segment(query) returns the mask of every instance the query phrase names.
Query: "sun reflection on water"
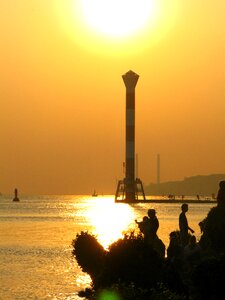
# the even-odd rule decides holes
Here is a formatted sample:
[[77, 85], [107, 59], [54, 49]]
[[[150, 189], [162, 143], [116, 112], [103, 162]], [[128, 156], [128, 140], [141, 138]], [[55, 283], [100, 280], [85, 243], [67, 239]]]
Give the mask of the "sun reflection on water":
[[78, 275], [75, 281], [76, 287], [78, 287], [82, 289], [82, 287], [86, 286], [90, 286], [91, 284], [91, 280], [90, 276], [86, 273], [82, 273]]
[[92, 225], [93, 234], [96, 234], [99, 241], [102, 245], [106, 248], [113, 242], [117, 240], [122, 237], [125, 232], [130, 226], [134, 219], [134, 214], [133, 209], [129, 205], [123, 204], [116, 204], [113, 199], [111, 199], [102, 197], [102, 198], [97, 200], [96, 205], [92, 206], [90, 210], [87, 211], [87, 217]]

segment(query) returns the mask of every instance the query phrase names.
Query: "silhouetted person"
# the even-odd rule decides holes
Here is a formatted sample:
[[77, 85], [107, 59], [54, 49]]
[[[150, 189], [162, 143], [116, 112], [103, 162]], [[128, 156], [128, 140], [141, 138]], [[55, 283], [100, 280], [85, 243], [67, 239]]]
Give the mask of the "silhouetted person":
[[181, 244], [184, 248], [188, 243], [189, 239], [188, 230], [190, 230], [193, 234], [194, 232], [195, 231], [188, 226], [187, 216], [186, 218], [186, 213], [188, 210], [188, 204], [184, 203], [183, 205], [182, 203], [181, 209], [182, 211], [179, 216], [179, 224], [180, 232]]
[[148, 245], [152, 247], [158, 253], [161, 258], [164, 258], [165, 256], [165, 246], [161, 239], [159, 239], [157, 235], [157, 231], [159, 227], [159, 222], [157, 216], [156, 218], [156, 213], [155, 209], [149, 209], [148, 212], [148, 218], [149, 216], [148, 223], [146, 233], [146, 240]]
[[189, 265], [190, 266], [192, 266], [198, 262], [200, 258], [201, 252], [201, 248], [197, 242], [196, 243], [196, 238], [193, 234], [189, 239], [189, 243], [185, 246], [184, 251], [184, 258]]
[[180, 237], [179, 232], [174, 231], [172, 232], [171, 232], [169, 236], [170, 236], [170, 241], [169, 245], [167, 249], [167, 257], [168, 259], [171, 263], [176, 264], [180, 261], [182, 254], [183, 250], [180, 243]]
[[157, 216], [156, 218], [156, 213], [155, 209], [149, 209], [148, 211], [148, 215], [149, 219], [148, 222], [148, 226], [147, 230], [148, 232], [148, 236], [150, 239], [154, 239], [157, 235], [157, 231], [159, 227], [159, 222]]
[[210, 248], [210, 241], [205, 231], [206, 221], [204, 220], [200, 222], [198, 223], [200, 224], [198, 224], [200, 228], [201, 234], [200, 241], [199, 239], [199, 244], [203, 252], [204, 250], [205, 252], [209, 250]]
[[159, 222], [156, 216], [156, 213], [154, 209], [149, 209], [148, 212], [148, 217], [144, 216], [142, 221], [140, 222], [139, 223], [136, 219], [135, 221], [138, 225], [140, 230], [144, 235], [144, 239], [147, 245], [151, 247], [158, 253], [160, 257], [164, 258], [165, 256], [165, 246], [163, 242], [159, 239], [157, 235], [157, 231], [159, 226]]
[[146, 237], [146, 233], [148, 226], [149, 218], [146, 216], [144, 216], [142, 221], [138, 222], [136, 219], [135, 222], [137, 223], [140, 230], [144, 235], [144, 237]]
[[218, 206], [223, 205], [225, 206], [225, 181], [220, 181], [219, 186], [219, 188], [217, 196], [217, 202]]

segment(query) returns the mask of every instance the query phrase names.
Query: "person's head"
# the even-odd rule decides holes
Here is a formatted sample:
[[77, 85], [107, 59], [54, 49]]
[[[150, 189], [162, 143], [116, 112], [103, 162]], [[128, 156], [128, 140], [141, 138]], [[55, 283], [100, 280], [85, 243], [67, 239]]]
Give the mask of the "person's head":
[[220, 189], [225, 191], [225, 181], [220, 181], [219, 185]]
[[155, 213], [155, 209], [149, 209], [148, 211], [148, 215], [151, 219], [151, 217], [155, 217], [156, 211]]
[[184, 203], [185, 204], [182, 204], [181, 208], [182, 212], [187, 212], [188, 210], [188, 204]]
[[174, 239], [177, 238], [177, 233], [174, 231], [172, 231], [169, 235], [170, 239]]
[[148, 217], [146, 216], [143, 217], [143, 222], [147, 222], [148, 221]]

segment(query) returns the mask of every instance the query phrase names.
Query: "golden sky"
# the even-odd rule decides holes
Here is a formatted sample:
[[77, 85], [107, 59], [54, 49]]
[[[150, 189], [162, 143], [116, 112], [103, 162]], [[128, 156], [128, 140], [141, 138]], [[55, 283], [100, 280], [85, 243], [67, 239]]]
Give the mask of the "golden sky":
[[[121, 76], [130, 69], [140, 75], [136, 90], [136, 150], [139, 160], [138, 174], [146, 185], [156, 181], [156, 155], [161, 154], [161, 181], [180, 180], [189, 176], [217, 173], [225, 173], [225, 116], [225, 0], [188, 0], [159, 0], [159, 5], [151, 18], [142, 29], [129, 36], [114, 36], [103, 34], [88, 23], [78, 10], [78, 0], [0, 0], [0, 106], [1, 110], [0, 125], [0, 192], [11, 193], [16, 186], [20, 193], [41, 194], [67, 194], [92, 193], [94, 188], [100, 193], [115, 193], [116, 180], [124, 178], [122, 166], [125, 153], [125, 88]], [[105, 29], [104, 23], [99, 25]]]

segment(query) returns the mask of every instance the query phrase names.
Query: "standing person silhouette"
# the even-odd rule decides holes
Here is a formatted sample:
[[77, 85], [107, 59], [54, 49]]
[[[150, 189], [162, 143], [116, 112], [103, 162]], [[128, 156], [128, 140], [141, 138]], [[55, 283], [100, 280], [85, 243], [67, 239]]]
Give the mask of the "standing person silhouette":
[[159, 239], [157, 235], [157, 231], [159, 227], [159, 223], [158, 218], [157, 218], [155, 209], [149, 209], [148, 212], [148, 216], [149, 218], [147, 223], [146, 232], [146, 238], [147, 244], [153, 248], [160, 256], [160, 257], [164, 258], [165, 256], [165, 246], [163, 242]]
[[179, 216], [179, 223], [180, 233], [181, 243], [182, 247], [185, 247], [188, 243], [189, 239], [188, 230], [190, 230], [193, 234], [194, 232], [195, 231], [188, 226], [187, 216], [186, 218], [186, 213], [188, 210], [188, 204], [184, 203], [183, 205], [182, 203], [181, 209], [182, 211]]
[[156, 213], [155, 209], [149, 209], [148, 212], [149, 221], [148, 222], [148, 230], [147, 228], [148, 233], [147, 233], [149, 241], [150, 241], [151, 244], [157, 236], [157, 231], [159, 227], [159, 222], [157, 216], [156, 218]]
[[217, 196], [217, 202], [218, 206], [225, 205], [225, 181], [220, 181], [219, 186], [219, 188]]

